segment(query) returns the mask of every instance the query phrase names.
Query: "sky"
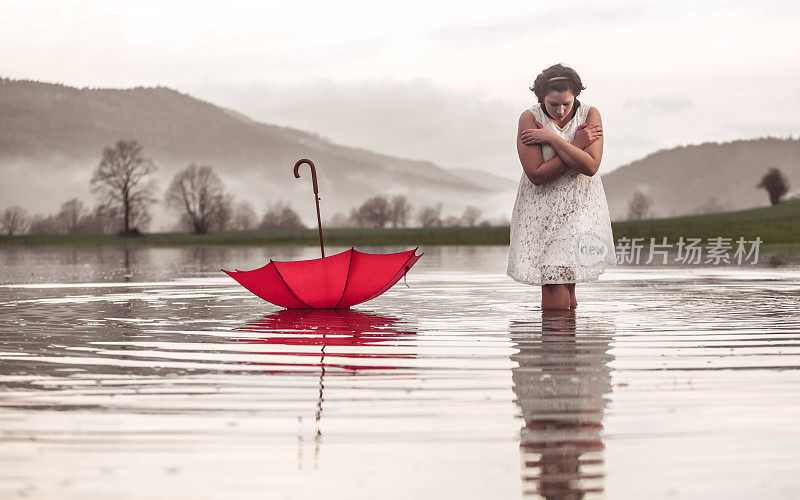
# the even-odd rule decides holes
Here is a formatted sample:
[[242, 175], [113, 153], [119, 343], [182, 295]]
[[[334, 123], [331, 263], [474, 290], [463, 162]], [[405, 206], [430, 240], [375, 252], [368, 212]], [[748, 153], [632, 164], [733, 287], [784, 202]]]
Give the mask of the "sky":
[[430, 160], [446, 168], [482, 169], [516, 180], [522, 175], [514, 144], [519, 115], [537, 101], [528, 88], [542, 69], [559, 62], [576, 69], [586, 88], [578, 99], [599, 109], [604, 128], [604, 153], [601, 174], [663, 148], [713, 141], [800, 134], [800, 65], [793, 63], [800, 48], [800, 2], [792, 1], [588, 2], [382, 1], [225, 2], [143, 1], [0, 1], [0, 76], [54, 82], [81, 87], [167, 86], [266, 122], [315, 132], [339, 143], [409, 158]]

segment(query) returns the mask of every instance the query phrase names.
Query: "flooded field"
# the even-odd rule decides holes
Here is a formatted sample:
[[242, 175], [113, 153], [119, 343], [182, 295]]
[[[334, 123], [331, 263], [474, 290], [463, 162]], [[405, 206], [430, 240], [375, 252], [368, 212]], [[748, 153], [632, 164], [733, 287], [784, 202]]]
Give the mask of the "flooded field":
[[[379, 298], [345, 311], [282, 311], [247, 292], [218, 269], [253, 269], [269, 260], [316, 258], [315, 248], [267, 248], [0, 250], [0, 498], [539, 498], [798, 498], [800, 485], [800, 270], [757, 266], [681, 267], [618, 266], [594, 283], [577, 285], [578, 309], [574, 316], [541, 315], [538, 288], [517, 284], [505, 275], [507, 247], [429, 247], [407, 278]], [[409, 248], [361, 248], [378, 254]]]

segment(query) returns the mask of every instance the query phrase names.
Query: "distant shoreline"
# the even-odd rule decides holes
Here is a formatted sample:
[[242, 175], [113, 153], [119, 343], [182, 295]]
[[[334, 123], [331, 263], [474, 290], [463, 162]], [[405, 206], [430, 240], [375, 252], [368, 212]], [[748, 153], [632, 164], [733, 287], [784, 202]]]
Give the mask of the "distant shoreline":
[[[612, 227], [617, 246], [621, 238], [640, 238], [646, 249], [641, 250], [644, 259], [651, 237], [659, 244], [665, 236], [669, 245], [674, 245], [681, 238], [702, 238], [704, 248], [709, 238], [730, 238], [735, 249], [735, 241], [742, 236], [748, 242], [760, 237], [759, 259], [776, 265], [800, 263], [800, 200], [791, 200], [775, 206], [728, 213], [649, 220], [613, 222]], [[317, 228], [298, 230], [262, 230], [221, 232], [199, 235], [184, 233], [162, 233], [146, 234], [140, 237], [123, 238], [113, 235], [42, 235], [0, 236], [0, 248], [23, 247], [171, 247], [206, 246], [317, 246], [319, 242]], [[384, 229], [323, 229], [325, 244], [332, 246], [378, 246], [409, 245], [413, 246], [436, 245], [509, 245], [509, 226], [496, 227], [410, 228]]]

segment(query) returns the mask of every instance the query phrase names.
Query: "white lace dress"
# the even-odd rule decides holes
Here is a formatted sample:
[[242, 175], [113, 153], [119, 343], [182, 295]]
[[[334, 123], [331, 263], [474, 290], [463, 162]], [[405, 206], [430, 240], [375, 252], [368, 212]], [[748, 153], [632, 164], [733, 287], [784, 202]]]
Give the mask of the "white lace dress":
[[[533, 285], [585, 282], [596, 280], [608, 266], [614, 265], [616, 260], [608, 207], [600, 175], [588, 176], [579, 173], [569, 166], [561, 176], [538, 186], [532, 183], [523, 171], [511, 219], [510, 244], [507, 274], [516, 281]], [[537, 121], [569, 142], [573, 141], [578, 125], [585, 123], [591, 105], [576, 100], [577, 110], [572, 120], [561, 129], [545, 114], [538, 103], [530, 109]], [[544, 162], [550, 159], [556, 154], [550, 144], [541, 145]]]

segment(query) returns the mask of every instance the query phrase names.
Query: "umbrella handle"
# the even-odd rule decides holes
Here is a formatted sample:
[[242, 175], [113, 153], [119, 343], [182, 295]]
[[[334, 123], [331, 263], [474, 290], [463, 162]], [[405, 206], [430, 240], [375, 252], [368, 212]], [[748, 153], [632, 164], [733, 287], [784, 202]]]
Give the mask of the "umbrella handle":
[[294, 167], [294, 175], [296, 178], [300, 178], [299, 167], [304, 163], [309, 165], [311, 170], [312, 176], [312, 181], [314, 193], [317, 195], [319, 193], [317, 181], [316, 170], [314, 163], [310, 160], [304, 158], [297, 161]]
[[318, 223], [318, 227], [321, 251], [322, 257], [325, 258], [323, 239], [321, 225], [321, 221], [319, 203], [320, 200], [316, 174], [316, 169], [314, 163], [309, 159], [302, 158], [294, 166], [294, 175], [296, 178], [300, 178], [299, 167], [304, 163], [309, 165], [311, 169], [313, 189], [315, 194], [315, 199]]

